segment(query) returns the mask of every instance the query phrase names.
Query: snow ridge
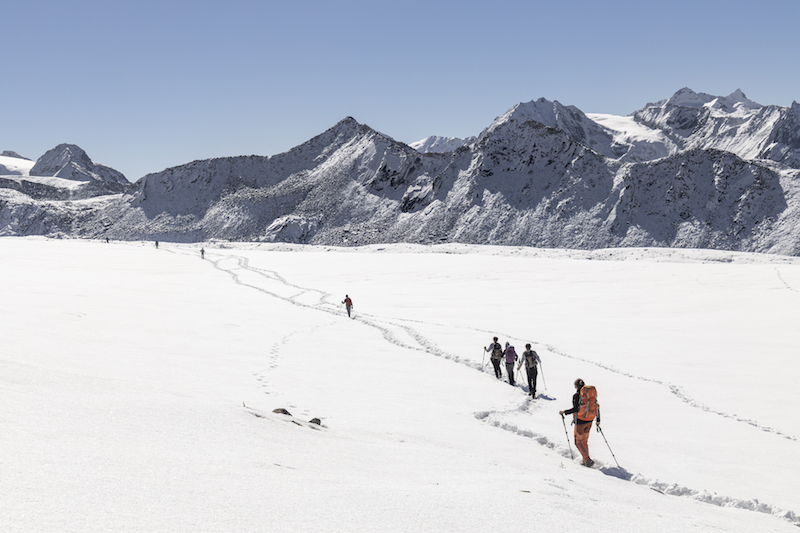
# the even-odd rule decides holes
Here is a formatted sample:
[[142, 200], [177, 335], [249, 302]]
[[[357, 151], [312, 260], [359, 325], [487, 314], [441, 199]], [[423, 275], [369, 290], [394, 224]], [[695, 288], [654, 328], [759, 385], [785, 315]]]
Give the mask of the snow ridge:
[[14, 151], [6, 150], [1, 153], [0, 152], [0, 157], [7, 157], [26, 160], [26, 161], [30, 161], [30, 159], [23, 156]]
[[467, 146], [473, 143], [478, 138], [474, 136], [462, 139], [463, 138], [435, 136], [429, 136], [422, 140], [411, 143], [409, 146], [421, 153], [443, 153], [452, 152], [463, 146]]

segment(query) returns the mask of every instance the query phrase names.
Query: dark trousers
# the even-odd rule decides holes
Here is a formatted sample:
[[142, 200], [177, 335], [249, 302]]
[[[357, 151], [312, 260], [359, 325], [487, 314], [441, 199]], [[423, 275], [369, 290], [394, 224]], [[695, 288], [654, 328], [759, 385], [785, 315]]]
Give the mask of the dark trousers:
[[500, 379], [502, 378], [502, 373], [500, 363], [500, 359], [496, 359], [492, 358], [491, 361], [494, 367], [495, 373], [497, 378]]
[[531, 368], [526, 367], [528, 383], [529, 388], [531, 396], [535, 398], [536, 390], [536, 385], [538, 373], [538, 368], [539, 367], [535, 366]]
[[511, 385], [515, 385], [514, 372], [514, 364], [513, 362], [511, 363], [506, 363], [506, 365], [507, 373], [509, 378], [509, 382]]

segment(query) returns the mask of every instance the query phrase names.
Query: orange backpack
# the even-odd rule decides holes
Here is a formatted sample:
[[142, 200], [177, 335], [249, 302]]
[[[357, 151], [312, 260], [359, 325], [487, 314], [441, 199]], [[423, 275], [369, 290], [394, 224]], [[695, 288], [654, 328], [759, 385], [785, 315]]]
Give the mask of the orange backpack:
[[580, 393], [579, 408], [577, 415], [578, 420], [591, 421], [595, 419], [598, 413], [597, 392], [596, 387], [589, 385], [584, 385], [581, 389]]

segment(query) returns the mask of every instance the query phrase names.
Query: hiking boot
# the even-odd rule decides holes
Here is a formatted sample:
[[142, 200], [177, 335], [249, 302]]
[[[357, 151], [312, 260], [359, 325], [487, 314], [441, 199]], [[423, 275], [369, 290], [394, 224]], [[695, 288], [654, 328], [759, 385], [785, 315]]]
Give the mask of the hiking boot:
[[584, 466], [589, 467], [591, 468], [594, 464], [594, 461], [590, 459], [588, 459], [584, 464]]

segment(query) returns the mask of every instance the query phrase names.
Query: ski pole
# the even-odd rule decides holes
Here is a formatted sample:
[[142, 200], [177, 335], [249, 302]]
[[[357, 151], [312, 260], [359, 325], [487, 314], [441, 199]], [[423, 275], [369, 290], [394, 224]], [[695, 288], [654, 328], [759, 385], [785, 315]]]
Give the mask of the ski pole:
[[570, 453], [571, 459], [575, 460], [572, 452], [568, 433], [565, 422], [564, 416], [565, 415], [561, 414], [562, 422], [563, 425], [565, 430], [565, 434], [567, 438], [568, 446]]
[[597, 430], [600, 432], [603, 437], [610, 452], [616, 463], [618, 468], [621, 468], [605, 436], [599, 424], [597, 426]]
[[543, 365], [540, 363], [542, 378], [545, 390], [546, 393], [547, 391], [547, 389], [546, 382], [543, 370]]

